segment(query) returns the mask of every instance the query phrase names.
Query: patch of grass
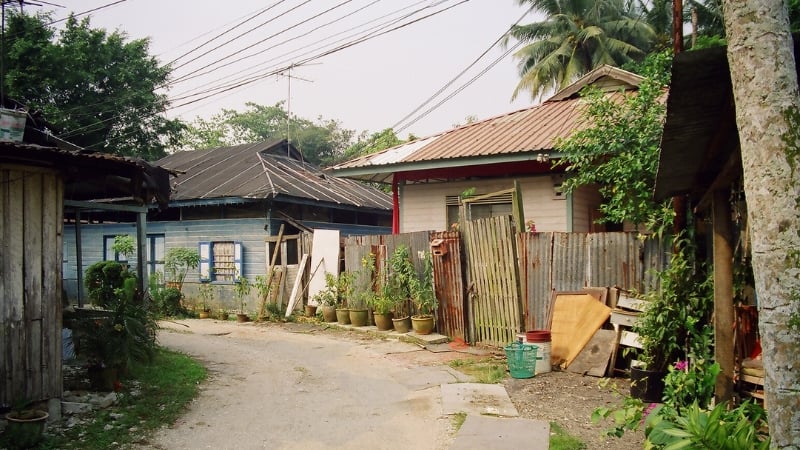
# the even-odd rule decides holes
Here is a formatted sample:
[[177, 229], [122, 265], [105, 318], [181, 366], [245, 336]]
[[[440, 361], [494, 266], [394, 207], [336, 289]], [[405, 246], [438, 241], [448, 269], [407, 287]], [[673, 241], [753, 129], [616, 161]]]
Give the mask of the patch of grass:
[[586, 448], [586, 445], [580, 440], [574, 436], [570, 435], [567, 431], [556, 422], [550, 422], [550, 439], [549, 450], [582, 450]]
[[198, 395], [199, 385], [207, 376], [207, 370], [187, 355], [159, 348], [152, 363], [131, 368], [130, 376], [122, 380], [123, 390], [117, 405], [101, 411], [93, 412], [94, 416], [89, 418], [84, 417], [85, 422], [70, 429], [65, 430], [63, 434], [47, 436], [38, 449], [85, 449], [89, 450], [127, 447], [133, 443], [143, 441], [155, 430], [164, 425], [173, 423], [184, 411], [187, 404]]
[[467, 414], [463, 412], [458, 412], [460, 413], [453, 414], [451, 418], [451, 422], [454, 430], [456, 433], [461, 427], [465, 421], [467, 416]]
[[449, 366], [467, 375], [473, 376], [476, 383], [495, 384], [503, 380], [506, 376], [506, 369], [505, 364], [498, 361], [492, 358], [484, 358], [480, 359], [459, 359], [450, 361]]

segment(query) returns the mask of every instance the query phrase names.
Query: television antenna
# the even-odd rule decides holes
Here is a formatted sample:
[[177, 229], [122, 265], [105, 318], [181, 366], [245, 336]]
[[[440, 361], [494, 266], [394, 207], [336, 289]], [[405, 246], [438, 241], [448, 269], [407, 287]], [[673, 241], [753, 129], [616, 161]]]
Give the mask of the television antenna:
[[[278, 76], [282, 76], [287, 78], [287, 117], [286, 121], [287, 133], [287, 144], [291, 142], [290, 137], [291, 109], [291, 82], [293, 78], [299, 80], [311, 83], [314, 81], [308, 79], [292, 75], [291, 72], [293, 68], [308, 65], [317, 65], [320, 63], [312, 64], [306, 64], [296, 65], [293, 63], [284, 71], [277, 73]], [[287, 157], [289, 155], [289, 146], [287, 145]]]

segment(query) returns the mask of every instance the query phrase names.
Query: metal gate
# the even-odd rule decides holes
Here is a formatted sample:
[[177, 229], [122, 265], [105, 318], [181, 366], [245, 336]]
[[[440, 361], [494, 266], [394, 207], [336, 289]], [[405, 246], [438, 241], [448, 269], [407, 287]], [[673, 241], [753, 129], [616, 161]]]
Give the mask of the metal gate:
[[520, 301], [517, 255], [517, 240], [510, 216], [499, 216], [490, 218], [465, 222], [464, 236], [467, 253], [469, 309], [471, 342], [502, 347], [515, 340], [516, 336], [522, 329], [522, 312]]
[[459, 338], [468, 342], [467, 323], [467, 311], [465, 299], [465, 289], [463, 275], [463, 268], [460, 233], [456, 231], [431, 233], [430, 247], [432, 256], [434, 282], [436, 297], [439, 303], [437, 314], [437, 331], [451, 338]]

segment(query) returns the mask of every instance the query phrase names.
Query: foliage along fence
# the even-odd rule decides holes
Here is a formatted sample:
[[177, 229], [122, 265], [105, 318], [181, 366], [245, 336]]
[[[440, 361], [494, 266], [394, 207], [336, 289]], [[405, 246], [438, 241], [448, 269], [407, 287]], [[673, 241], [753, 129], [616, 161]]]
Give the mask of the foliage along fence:
[[[496, 217], [466, 222], [463, 232], [418, 232], [406, 234], [349, 237], [345, 241], [346, 270], [360, 270], [361, 258], [369, 254], [373, 245], [385, 245], [385, 255], [390, 255], [399, 244], [407, 244], [418, 272], [423, 269], [417, 252], [434, 250], [434, 279], [439, 307], [437, 313], [437, 331], [452, 338], [459, 337], [471, 343], [502, 346], [513, 340], [518, 332], [546, 327], [553, 292], [577, 291], [587, 287], [617, 287], [630, 290], [646, 291], [657, 286], [655, 271], [663, 269], [668, 260], [669, 248], [657, 239], [642, 239], [634, 232], [584, 233], [549, 232], [533, 233], [515, 233], [508, 217]], [[436, 245], [430, 243], [446, 247], [445, 255], [435, 256]], [[411, 311], [411, 305], [406, 305], [405, 313]]]

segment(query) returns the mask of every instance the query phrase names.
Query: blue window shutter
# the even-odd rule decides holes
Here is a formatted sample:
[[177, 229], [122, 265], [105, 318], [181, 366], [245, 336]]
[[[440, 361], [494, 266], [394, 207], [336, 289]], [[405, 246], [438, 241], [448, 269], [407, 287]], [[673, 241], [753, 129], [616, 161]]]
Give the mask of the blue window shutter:
[[199, 252], [200, 256], [199, 273], [199, 277], [201, 282], [211, 281], [211, 264], [213, 260], [213, 256], [211, 252], [211, 242], [205, 241], [199, 243]]
[[242, 244], [240, 241], [234, 241], [234, 262], [236, 278], [235, 281], [237, 281], [240, 277], [244, 276], [242, 263], [243, 259]]

